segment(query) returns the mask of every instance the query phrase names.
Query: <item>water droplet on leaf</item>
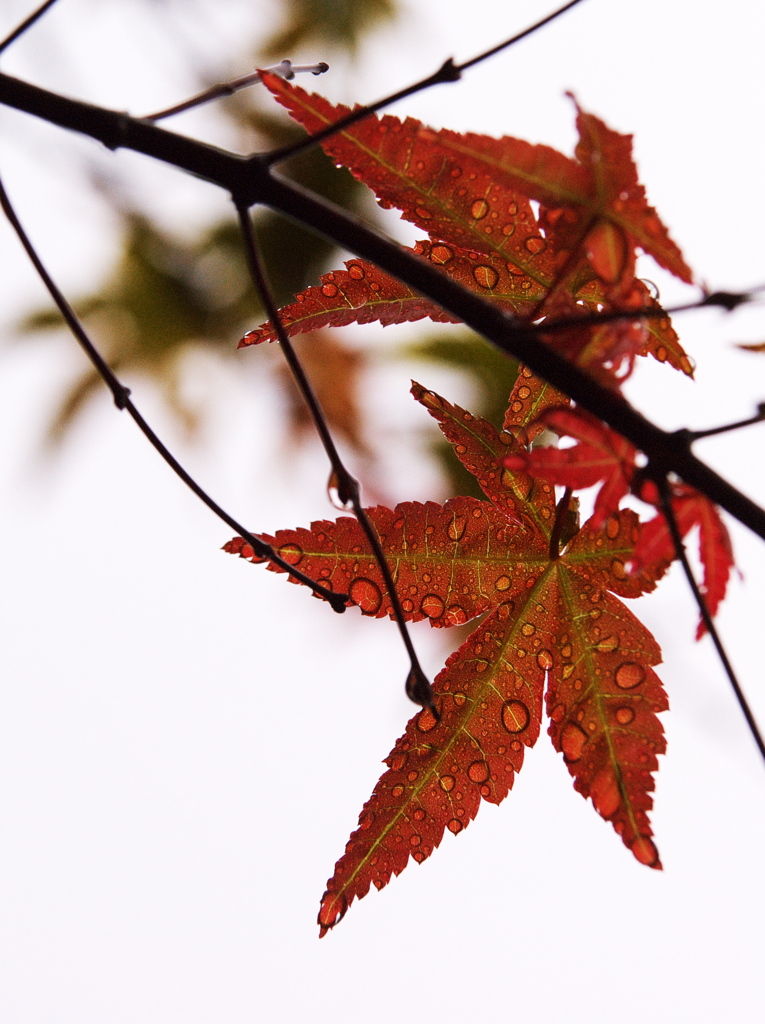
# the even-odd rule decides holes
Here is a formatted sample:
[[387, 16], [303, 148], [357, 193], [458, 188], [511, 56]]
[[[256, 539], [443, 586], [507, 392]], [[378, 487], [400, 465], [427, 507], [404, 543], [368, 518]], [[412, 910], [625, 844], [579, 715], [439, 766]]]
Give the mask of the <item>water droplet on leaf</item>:
[[374, 615], [379, 611], [382, 603], [382, 592], [379, 586], [373, 581], [364, 577], [358, 577], [350, 583], [349, 594], [352, 602], [360, 608], [363, 614]]
[[479, 784], [483, 783], [488, 779], [490, 774], [488, 765], [485, 760], [477, 760], [470, 765], [468, 769], [468, 776], [474, 783]]
[[304, 556], [303, 550], [298, 544], [286, 544], [279, 548], [278, 552], [281, 558], [285, 561], [294, 566], [298, 565]]
[[645, 671], [640, 665], [630, 662], [625, 662], [616, 670], [615, 677], [616, 684], [622, 689], [632, 689], [637, 687], [644, 681], [645, 675]]
[[516, 699], [512, 699], [504, 702], [501, 713], [501, 719], [504, 727], [509, 733], [514, 734], [520, 733], [528, 726], [530, 719], [530, 713], [527, 707], [523, 702]]
[[615, 716], [618, 723], [625, 726], [630, 724], [635, 719], [635, 711], [630, 707], [626, 706], [622, 706], [616, 709]]
[[462, 537], [464, 535], [467, 523], [466, 519], [462, 517], [455, 517], [449, 525], [447, 529], [447, 533], [450, 539], [454, 541], [459, 541]]
[[499, 274], [494, 268], [489, 265], [478, 265], [473, 270], [473, 277], [479, 286], [486, 289], [491, 289], [495, 287], [499, 278]]
[[570, 722], [563, 727], [560, 740], [562, 751], [567, 762], [571, 763], [581, 759], [588, 738], [584, 730], [574, 723]]

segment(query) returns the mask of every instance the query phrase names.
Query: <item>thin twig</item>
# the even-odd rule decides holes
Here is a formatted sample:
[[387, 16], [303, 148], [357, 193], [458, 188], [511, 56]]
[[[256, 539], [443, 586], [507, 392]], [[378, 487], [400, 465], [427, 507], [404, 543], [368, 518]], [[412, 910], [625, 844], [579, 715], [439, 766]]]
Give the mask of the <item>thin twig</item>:
[[[700, 612], [704, 624], [711, 638], [761, 756], [765, 762], [765, 743], [753, 714], [725, 650], [688, 560], [685, 547], [671, 503], [670, 488], [665, 474], [660, 472], [652, 476], [659, 490], [661, 510], [671, 535], [675, 549]], [[646, 473], [650, 475], [650, 466]]]
[[438, 717], [433, 701], [431, 685], [421, 667], [411, 639], [392, 574], [376, 530], [361, 502], [359, 484], [345, 466], [338, 452], [321, 406], [287, 334], [263, 266], [253, 229], [248, 206], [236, 203], [236, 207], [252, 279], [267, 315], [272, 323], [293, 377], [308, 408], [331, 466], [331, 483], [336, 489], [340, 503], [354, 513], [369, 543], [386, 586], [394, 617], [410, 660], [410, 669], [406, 684], [407, 695], [416, 703], [428, 708]]
[[[227, 82], [217, 84], [190, 98], [180, 103], [153, 114], [144, 116], [142, 120], [154, 122], [167, 118], [217, 99], [232, 95], [239, 91], [262, 81], [260, 72], [256, 71]], [[298, 73], [310, 73], [314, 75], [321, 75], [330, 68], [326, 61], [311, 65], [293, 65], [290, 61], [285, 59], [278, 65], [264, 69], [289, 81]]]
[[713, 307], [721, 308], [730, 312], [747, 303], [754, 301], [754, 296], [765, 290], [765, 285], [759, 285], [745, 291], [736, 293], [719, 291], [712, 293], [705, 293], [699, 300], [665, 308], [658, 303], [654, 306], [589, 313], [584, 312], [580, 315], [550, 319], [535, 326], [540, 332], [544, 334], [591, 326], [596, 327], [611, 323], [623, 321], [635, 321], [647, 319], [662, 319], [678, 313]]
[[452, 58], [447, 59], [436, 72], [409, 86], [368, 105], [356, 108], [347, 115], [326, 128], [295, 143], [275, 150], [262, 158], [269, 164], [277, 163], [322, 142], [333, 135], [344, 130], [373, 113], [409, 96], [438, 84], [460, 81], [462, 71], [468, 69], [507, 48], [551, 22], [583, 0], [571, 0], [541, 20], [500, 44], [461, 64], [455, 64]]
[[690, 442], [728, 432], [759, 423], [765, 420], [765, 403], [760, 403], [758, 407], [758, 412], [754, 416], [729, 424], [703, 430], [689, 431], [691, 430], [681, 431], [686, 434]]
[[127, 411], [144, 435], [181, 480], [221, 519], [246, 540], [258, 557], [272, 561], [290, 575], [311, 588], [317, 595], [326, 599], [337, 612], [344, 612], [349, 596], [332, 592], [297, 569], [277, 554], [271, 546], [248, 531], [213, 500], [189, 474], [166, 447], [140, 413], [130, 398], [130, 390], [120, 382], [92, 342], [75, 313], [47, 271], [18, 218], [0, 179], [0, 205], [62, 316], [100, 376], [111, 391], [117, 408]]
[[15, 29], [0, 43], [0, 54], [23, 34], [48, 10], [58, 1], [56, 0], [46, 0], [33, 12]]

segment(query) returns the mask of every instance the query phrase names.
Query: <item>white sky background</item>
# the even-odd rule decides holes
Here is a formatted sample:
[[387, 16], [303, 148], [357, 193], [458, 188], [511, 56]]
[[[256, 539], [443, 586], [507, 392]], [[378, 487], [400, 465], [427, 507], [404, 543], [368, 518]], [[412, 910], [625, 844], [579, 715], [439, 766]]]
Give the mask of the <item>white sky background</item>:
[[[63, 336], [5, 349], [0, 366], [3, 676], [0, 686], [0, 1019], [11, 1024], [297, 1021], [381, 1024], [388, 1021], [693, 1022], [761, 1021], [765, 773], [708, 641], [694, 645], [695, 611], [676, 570], [655, 595], [632, 606], [661, 642], [672, 711], [663, 717], [670, 749], [661, 762], [653, 820], [665, 872], [643, 869], [581, 797], [544, 733], [503, 806], [484, 806], [468, 831], [351, 908], [341, 926], [319, 943], [314, 919], [324, 884], [412, 708], [401, 694], [406, 662], [391, 626], [348, 613], [341, 618], [280, 578], [219, 552], [230, 533], [172, 477], [130, 423], [103, 398], [87, 412], [56, 465], [39, 459], [39, 438], [55, 398], [81, 361]], [[588, 0], [558, 24], [450, 85], [407, 101], [396, 109], [438, 126], [520, 136], [570, 150], [575, 138], [567, 88], [615, 129], [633, 132], [641, 180], [700, 280], [734, 289], [764, 281], [762, 44], [765, 14], [751, 3]], [[227, 75], [245, 71], [233, 58], [267, 5], [195, 3], [156, 6], [171, 13], [153, 23], [149, 4], [63, 0], [4, 61], [4, 69], [66, 92], [139, 114], [174, 101], [198, 88], [184, 67], [189, 48]], [[226, 201], [207, 186], [130, 154], [110, 155], [19, 114], [2, 112], [0, 166], [23, 219], [60, 283], [75, 297], [106, 271], [116, 250], [112, 217], [81, 185], [85, 162], [112, 167], [168, 226], [187, 231], [218, 216]], [[205, 445], [186, 448], [149, 387], [133, 396], [215, 497], [256, 530], [295, 526], [335, 515], [324, 499], [325, 463], [317, 454], [285, 463], [278, 403], [249, 351], [241, 377], [200, 359], [191, 386], [214, 399]], [[762, 306], [729, 317], [707, 310], [677, 320], [685, 347], [698, 362], [697, 383], [642, 361], [628, 392], [638, 406], [665, 426], [704, 427], [746, 416], [765, 395], [765, 359], [731, 349], [730, 341], [765, 338]], [[407, 17], [378, 38], [362, 66], [306, 83], [338, 100], [367, 100], [431, 71], [449, 54], [464, 60], [550, 10], [541, 2], [410, 0]], [[762, 648], [765, 546], [731, 524], [744, 582], [736, 581], [718, 622], [756, 712], [765, 724]], [[407, 397], [409, 367], [382, 365], [370, 389], [371, 415], [389, 449], [386, 485], [396, 500], [437, 497], [437, 479], [423, 471], [409, 437], [426, 417]], [[699, 445], [697, 451], [756, 500], [765, 502], [762, 426]], [[43, 295], [9, 230], [0, 227], [0, 301], [9, 322]], [[424, 628], [415, 636], [433, 675], [444, 660], [443, 636]], [[176, 124], [224, 143], [213, 110]], [[419, 367], [421, 382], [462, 398], [449, 375]], [[691, 294], [645, 263], [666, 301]], [[5, 0], [0, 33], [28, 12], [21, 0]], [[382, 334], [371, 328], [354, 336], [378, 345]]]

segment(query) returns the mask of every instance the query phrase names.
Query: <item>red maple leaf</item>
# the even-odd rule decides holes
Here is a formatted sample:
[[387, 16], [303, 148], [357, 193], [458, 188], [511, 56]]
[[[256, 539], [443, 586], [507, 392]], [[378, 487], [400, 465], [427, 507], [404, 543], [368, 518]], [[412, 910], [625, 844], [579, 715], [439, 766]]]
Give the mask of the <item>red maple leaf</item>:
[[[715, 616], [726, 593], [730, 575], [734, 562], [730, 536], [717, 507], [707, 498], [693, 488], [677, 483], [672, 490], [671, 504], [681, 537], [685, 537], [695, 526], [699, 528], [699, 555], [703, 568], [703, 580], [700, 587], [710, 616]], [[632, 568], [636, 571], [675, 557], [675, 546], [664, 515], [660, 514], [641, 525], [639, 540], [633, 553]], [[640, 492], [643, 499], [658, 503], [658, 498], [645, 488]], [[700, 639], [707, 630], [701, 617], [697, 629], [696, 638]]]
[[[412, 392], [437, 420], [462, 463], [476, 476], [489, 502], [459, 496], [442, 504], [405, 502], [392, 509], [380, 507], [367, 510], [395, 573], [396, 586], [406, 618], [446, 628], [489, 614], [448, 661], [432, 686], [440, 721], [426, 708], [413, 718], [387, 758], [388, 767], [368, 801], [324, 895], [319, 916], [321, 935], [338, 922], [353, 899], [363, 897], [372, 885], [381, 888], [413, 858], [420, 863], [432, 853], [447, 829], [456, 835], [468, 825], [483, 800], [498, 803], [506, 796], [523, 761], [524, 748], [534, 744], [541, 728], [543, 696], [550, 719], [548, 731], [581, 794], [589, 798], [642, 864], [661, 866], [648, 819], [658, 754], [664, 751], [663, 731], [656, 714], [668, 705], [654, 666], [660, 659], [659, 645], [616, 596], [633, 597], [652, 589], [667, 563], [655, 563], [635, 577], [625, 571], [638, 535], [637, 515], [627, 509], [610, 516], [602, 529], [586, 523], [561, 553], [553, 487], [499, 466], [505, 454], [520, 449], [514, 433], [525, 430], [525, 420], [544, 404], [547, 388], [524, 373], [518, 376], [503, 432], [415, 384]], [[356, 519], [342, 518], [264, 538], [285, 558], [336, 591], [346, 592], [365, 616], [390, 616], [391, 604], [369, 545]], [[252, 559], [252, 549], [239, 537], [226, 544], [226, 550]]]
[[[610, 131], [597, 118], [579, 112], [581, 140], [575, 160], [544, 146], [533, 146], [520, 140], [432, 130], [415, 120], [371, 116], [323, 142], [324, 151], [372, 188], [383, 206], [400, 208], [404, 217], [428, 232], [431, 241], [418, 243], [417, 252], [460, 283], [521, 316], [569, 316], [613, 307], [614, 294], [621, 310], [656, 305], [641, 282], [634, 280], [634, 246], [639, 245], [687, 281], [691, 274], [637, 182], [629, 138]], [[325, 276], [320, 287], [308, 289], [283, 312], [290, 334], [333, 324], [376, 320], [389, 324], [428, 316], [440, 321], [450, 317], [364, 261], [354, 260], [343, 270]], [[625, 322], [547, 337], [583, 365], [628, 374], [635, 355], [649, 353], [691, 375], [691, 366], [667, 318], [652, 319], [644, 324]], [[321, 130], [349, 111], [266, 72], [263, 80], [296, 119], [310, 131]], [[615, 290], [612, 252], [618, 247], [614, 239], [625, 239], [623, 264]], [[274, 339], [270, 324], [244, 337], [243, 345]], [[530, 200], [543, 204], [538, 219]]]

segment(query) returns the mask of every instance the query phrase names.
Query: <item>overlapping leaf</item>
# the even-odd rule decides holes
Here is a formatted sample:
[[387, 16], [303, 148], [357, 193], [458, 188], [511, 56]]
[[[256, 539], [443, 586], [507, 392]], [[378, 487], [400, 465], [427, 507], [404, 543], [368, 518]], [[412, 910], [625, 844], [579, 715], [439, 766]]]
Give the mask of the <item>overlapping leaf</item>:
[[[369, 117], [324, 142], [325, 151], [373, 189], [382, 205], [399, 207], [403, 216], [428, 232], [432, 244], [424, 254], [458, 282], [520, 315], [569, 315], [602, 308], [614, 288], [614, 252], [622, 250], [618, 294], [620, 309], [655, 305], [643, 283], [634, 280], [634, 247], [638, 244], [687, 280], [689, 272], [638, 184], [628, 138], [609, 131], [597, 118], [579, 112], [581, 138], [577, 161], [544, 146], [532, 146], [519, 140], [431, 130], [415, 120]], [[428, 316], [447, 320], [443, 313], [362, 261], [351, 261], [347, 271], [335, 271], [283, 311], [293, 333], [313, 327], [381, 319], [384, 324]], [[628, 374], [635, 354], [650, 354], [690, 374], [692, 369], [670, 324], [664, 317], [644, 324], [619, 323], [549, 337], [567, 356], [595, 369], [604, 364]], [[264, 80], [293, 116], [311, 132], [337, 121], [348, 110], [266, 73]], [[242, 339], [244, 345], [274, 338], [268, 325]], [[620, 162], [606, 171], [598, 165], [598, 157]], [[530, 199], [542, 202], [541, 221], [535, 215]]]
[[[667, 563], [654, 564], [632, 577], [625, 571], [638, 535], [636, 514], [626, 510], [610, 516], [601, 530], [587, 523], [561, 555], [558, 550], [554, 493], [550, 484], [500, 466], [504, 455], [520, 447], [513, 433], [497, 429], [415, 384], [413, 393], [437, 420], [461, 461], [475, 475], [491, 502], [456, 497], [443, 505], [410, 503], [369, 510], [394, 574], [405, 614], [411, 621], [427, 618], [438, 627], [460, 624], [488, 611], [488, 617], [450, 659], [433, 684], [440, 721], [426, 709], [415, 716], [387, 759], [388, 767], [367, 804], [323, 897], [319, 919], [322, 935], [340, 919], [352, 900], [364, 896], [371, 884], [381, 888], [410, 861], [424, 861], [439, 843], [446, 829], [457, 834], [473, 819], [482, 799], [499, 803], [507, 794], [522, 763], [524, 746], [533, 745], [539, 733], [546, 682], [551, 738], [561, 752], [578, 789], [613, 826], [641, 863], [660, 866], [648, 819], [656, 757], [665, 747], [656, 713], [666, 708], [666, 699], [652, 667], [661, 657], [655, 641], [614, 594], [630, 598], [652, 589]], [[314, 523], [309, 530], [286, 530], [266, 539], [286, 558], [337, 591], [343, 589], [364, 614], [377, 617], [392, 613], [381, 577], [363, 533], [354, 519]], [[510, 401], [507, 425], [514, 431], [526, 430], [526, 419], [543, 405], [547, 388], [521, 373]], [[241, 539], [234, 539], [226, 549], [247, 558], [253, 553]]]

